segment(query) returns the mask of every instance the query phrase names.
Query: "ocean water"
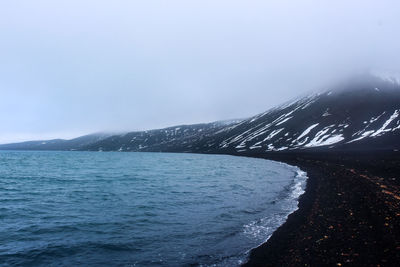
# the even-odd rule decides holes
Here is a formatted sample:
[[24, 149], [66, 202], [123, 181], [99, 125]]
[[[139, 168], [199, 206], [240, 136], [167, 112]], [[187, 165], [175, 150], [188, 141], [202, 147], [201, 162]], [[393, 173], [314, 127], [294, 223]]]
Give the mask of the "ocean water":
[[297, 199], [304, 189], [306, 177], [298, 168], [280, 163], [259, 159], [218, 155], [177, 154], [169, 153], [29, 152], [0, 151], [0, 266], [236, 266], [245, 261], [249, 250], [267, 240], [274, 230], [284, 222], [289, 214], [297, 208]]

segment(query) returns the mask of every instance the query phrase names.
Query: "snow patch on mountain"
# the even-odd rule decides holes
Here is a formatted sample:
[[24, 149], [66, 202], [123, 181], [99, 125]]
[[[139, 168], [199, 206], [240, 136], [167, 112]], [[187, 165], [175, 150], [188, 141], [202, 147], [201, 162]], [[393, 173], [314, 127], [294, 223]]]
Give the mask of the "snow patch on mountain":
[[298, 140], [299, 140], [308, 134], [313, 128], [317, 127], [319, 123], [315, 123], [317, 124], [314, 124], [307, 128], [297, 139]]
[[[387, 82], [396, 84], [400, 84], [400, 74], [396, 72], [392, 71], [373, 70], [373, 71], [370, 72], [370, 74]], [[374, 88], [376, 89], [380, 90], [378, 88]]]
[[375, 136], [381, 135], [384, 132], [390, 131], [393, 129], [387, 129], [387, 125], [388, 127], [392, 122], [393, 120], [397, 118], [399, 114], [399, 110], [395, 110], [393, 114], [390, 117], [383, 125], [383, 126], [372, 134], [370, 135], [374, 137]]

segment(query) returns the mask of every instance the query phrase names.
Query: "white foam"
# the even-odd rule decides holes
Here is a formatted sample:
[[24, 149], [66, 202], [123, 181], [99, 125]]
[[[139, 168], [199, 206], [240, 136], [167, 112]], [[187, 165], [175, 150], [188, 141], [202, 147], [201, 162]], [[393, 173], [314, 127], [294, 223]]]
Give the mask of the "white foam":
[[303, 187], [304, 187], [304, 183], [307, 178], [307, 173], [299, 169], [297, 170], [297, 174], [295, 178], [295, 183], [292, 189], [291, 197], [294, 199], [296, 199], [300, 197], [305, 191]]
[[[290, 192], [286, 198], [281, 201], [282, 207], [284, 207], [284, 211], [276, 212], [278, 213], [271, 214], [267, 217], [256, 220], [249, 223], [243, 226], [243, 232], [248, 236], [259, 240], [263, 243], [267, 241], [272, 235], [274, 231], [282, 225], [287, 219], [289, 215], [298, 209], [298, 200], [301, 195], [305, 192], [305, 188], [307, 179], [307, 173], [298, 168], [299, 167], [289, 165], [284, 163], [280, 164], [285, 165], [294, 170], [296, 174], [293, 179], [292, 185], [290, 188]], [[247, 253], [251, 251], [249, 250]]]

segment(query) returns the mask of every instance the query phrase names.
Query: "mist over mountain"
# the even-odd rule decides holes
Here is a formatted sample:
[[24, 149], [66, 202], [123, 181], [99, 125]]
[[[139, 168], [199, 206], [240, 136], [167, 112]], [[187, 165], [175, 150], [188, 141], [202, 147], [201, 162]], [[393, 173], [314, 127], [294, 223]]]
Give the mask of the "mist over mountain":
[[0, 6], [0, 32], [2, 39], [0, 46], [0, 88], [1, 95], [0, 115], [0, 144], [42, 139], [71, 138], [93, 132], [104, 131], [125, 132], [135, 130], [158, 129], [176, 125], [218, 121], [230, 118], [246, 118], [271, 108], [297, 95], [304, 94], [356, 71], [372, 68], [400, 71], [400, 62], [398, 30], [400, 2], [395, 0], [318, 1], [314, 0], [280, 1], [252, 0], [248, 2], [234, 0], [202, 1], [169, 0], [135, 1], [76, 0], [62, 1], [41, 0], [27, 1], [22, 5], [17, 1], [1, 1]]
[[367, 74], [363, 73], [344, 80], [326, 89], [303, 96], [248, 119], [189, 125], [181, 125], [162, 129], [143, 131], [138, 131], [115, 135], [98, 134], [85, 136], [70, 140], [54, 140], [1, 145], [0, 149], [45, 150], [79, 150], [102, 151], [145, 151], [168, 152], [223, 153], [256, 153], [305, 150], [309, 151], [322, 150], [395, 150], [400, 149], [399, 139], [400, 135], [400, 81], [395, 77], [380, 73]]

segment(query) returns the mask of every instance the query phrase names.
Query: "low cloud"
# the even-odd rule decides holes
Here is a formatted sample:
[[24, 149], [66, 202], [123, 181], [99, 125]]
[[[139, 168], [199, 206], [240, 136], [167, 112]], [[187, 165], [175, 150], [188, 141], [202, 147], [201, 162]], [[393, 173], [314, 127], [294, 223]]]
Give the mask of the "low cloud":
[[251, 116], [308, 91], [313, 90], [342, 75], [368, 68], [400, 71], [398, 49], [400, 42], [398, 35], [400, 2], [396, 1], [268, 1], [155, 1], [49, 1], [6, 1], [0, 4], [0, 32], [2, 39], [0, 46], [0, 88], [1, 95], [0, 116], [0, 143], [43, 137], [66, 137], [98, 131], [121, 131], [156, 128], [183, 123], [193, 123]]

